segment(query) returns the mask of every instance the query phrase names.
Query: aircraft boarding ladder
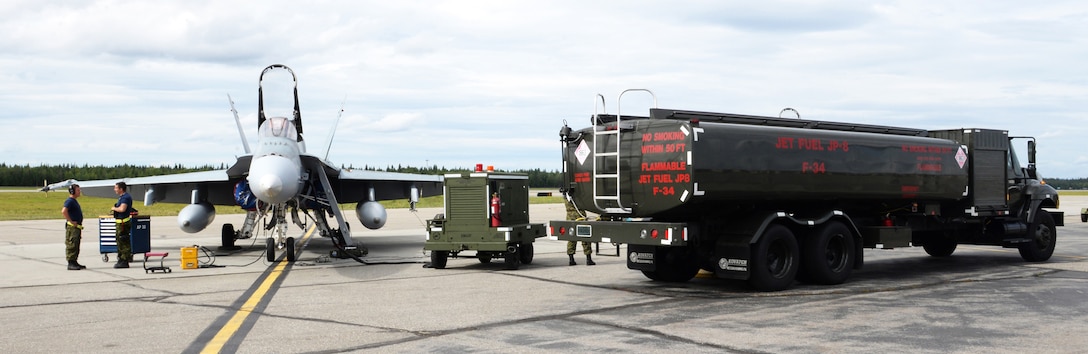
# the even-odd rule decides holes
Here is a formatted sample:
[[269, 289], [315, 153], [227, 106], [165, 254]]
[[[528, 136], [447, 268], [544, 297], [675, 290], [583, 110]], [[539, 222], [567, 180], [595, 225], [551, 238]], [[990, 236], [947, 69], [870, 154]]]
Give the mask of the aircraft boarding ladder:
[[[620, 94], [617, 100], [617, 110], [615, 126], [611, 129], [600, 121], [597, 111], [597, 104], [594, 102], [593, 129], [594, 136], [593, 151], [593, 186], [594, 204], [598, 210], [603, 210], [609, 214], [628, 214], [632, 212], [631, 207], [625, 207], [621, 200], [620, 156], [621, 146], [622, 96], [629, 91], [641, 91], [649, 93], [653, 100], [653, 108], [657, 108], [656, 96], [652, 91], [645, 89], [627, 89]], [[602, 114], [607, 114], [603, 95], [597, 94], [603, 110]], [[615, 201], [615, 207], [606, 207], [601, 204], [606, 201]], [[610, 141], [615, 143], [611, 145], [607, 138], [611, 135], [616, 136]], [[602, 188], [607, 186], [615, 188]]]

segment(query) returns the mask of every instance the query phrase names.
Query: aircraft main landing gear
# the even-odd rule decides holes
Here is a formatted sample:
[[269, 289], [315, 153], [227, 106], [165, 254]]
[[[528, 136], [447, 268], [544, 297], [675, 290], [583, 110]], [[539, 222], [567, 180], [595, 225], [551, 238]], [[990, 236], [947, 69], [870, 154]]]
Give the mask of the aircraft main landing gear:
[[330, 257], [340, 259], [352, 258], [361, 262], [358, 257], [362, 257], [368, 254], [367, 248], [361, 246], [349, 245], [345, 245], [346, 243], [342, 232], [337, 229], [330, 230], [332, 242], [337, 249], [330, 251]]

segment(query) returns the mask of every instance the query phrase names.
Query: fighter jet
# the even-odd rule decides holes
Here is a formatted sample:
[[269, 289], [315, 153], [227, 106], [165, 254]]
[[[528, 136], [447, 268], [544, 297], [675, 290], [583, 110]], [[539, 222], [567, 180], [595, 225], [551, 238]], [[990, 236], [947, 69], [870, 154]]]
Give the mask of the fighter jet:
[[[441, 176], [343, 169], [327, 161], [332, 135], [324, 155], [309, 154], [306, 149], [298, 98], [298, 81], [293, 70], [284, 65], [274, 64], [265, 68], [259, 77], [258, 102], [258, 134], [255, 148], [251, 150], [232, 98], [227, 97], [246, 152], [228, 169], [113, 180], [77, 181], [69, 180], [44, 186], [43, 191], [67, 188], [71, 183], [78, 183], [86, 196], [117, 197], [112, 188], [116, 182], [122, 181], [126, 183], [133, 198], [149, 206], [157, 202], [190, 203], [179, 212], [177, 219], [180, 228], [187, 233], [200, 232], [211, 224], [215, 216], [214, 205], [238, 205], [247, 211], [246, 219], [238, 231], [229, 222], [222, 227], [222, 249], [236, 249], [235, 240], [252, 238], [258, 233], [267, 231], [266, 257], [269, 262], [275, 261], [276, 251], [282, 251], [289, 262], [296, 258], [294, 237], [287, 236], [289, 214], [297, 226], [305, 230], [311, 221], [323, 237], [329, 237], [340, 252], [330, 252], [335, 256], [357, 258], [367, 253], [366, 248], [355, 244], [338, 204], [345, 203], [358, 203], [355, 211], [360, 222], [369, 229], [380, 229], [387, 220], [386, 209], [377, 201], [395, 199], [409, 199], [412, 209], [421, 196], [439, 195], [442, 190]], [[290, 117], [265, 115], [264, 75], [281, 70], [288, 72], [293, 82], [294, 107]], [[328, 215], [333, 216], [335, 227], [329, 225]]]

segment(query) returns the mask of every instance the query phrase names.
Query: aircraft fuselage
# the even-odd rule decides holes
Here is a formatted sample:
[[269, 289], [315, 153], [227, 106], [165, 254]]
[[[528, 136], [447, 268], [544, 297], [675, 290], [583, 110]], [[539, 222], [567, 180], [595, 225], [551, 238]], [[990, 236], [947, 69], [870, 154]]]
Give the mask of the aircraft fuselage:
[[303, 150], [302, 143], [298, 141], [298, 133], [292, 121], [282, 117], [274, 117], [266, 120], [259, 129], [257, 146], [250, 164], [249, 174], [246, 178], [254, 195], [260, 200], [269, 204], [280, 204], [297, 197], [303, 181], [300, 154]]

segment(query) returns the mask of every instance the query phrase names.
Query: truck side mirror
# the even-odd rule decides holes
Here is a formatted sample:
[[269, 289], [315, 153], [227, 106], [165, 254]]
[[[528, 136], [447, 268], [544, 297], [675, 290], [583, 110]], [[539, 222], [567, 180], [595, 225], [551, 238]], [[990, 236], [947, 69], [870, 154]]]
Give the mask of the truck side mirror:
[[1036, 162], [1036, 144], [1034, 140], [1030, 140], [1027, 142], [1028, 146], [1028, 163], [1031, 164], [1035, 164]]

